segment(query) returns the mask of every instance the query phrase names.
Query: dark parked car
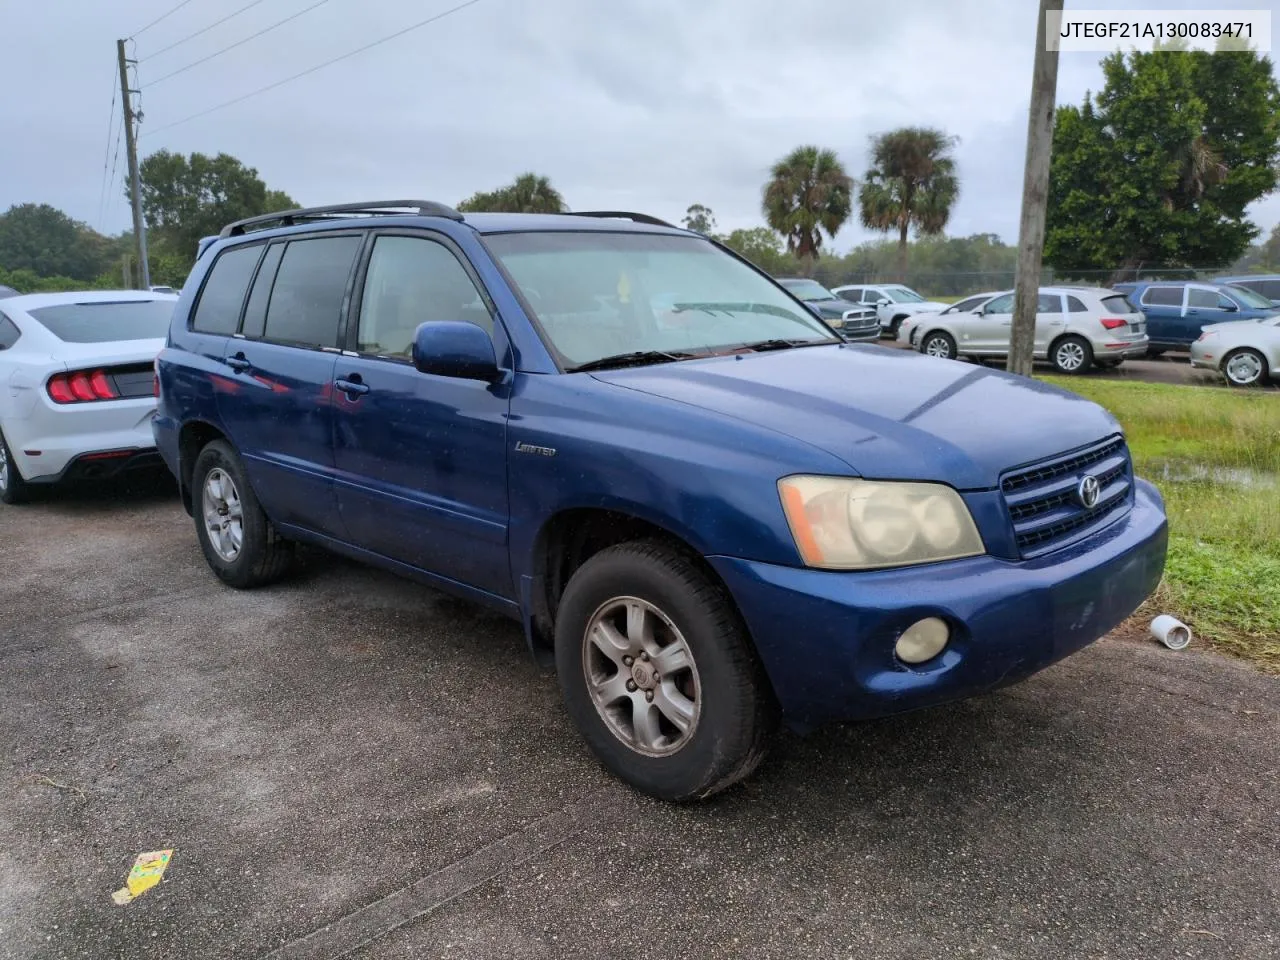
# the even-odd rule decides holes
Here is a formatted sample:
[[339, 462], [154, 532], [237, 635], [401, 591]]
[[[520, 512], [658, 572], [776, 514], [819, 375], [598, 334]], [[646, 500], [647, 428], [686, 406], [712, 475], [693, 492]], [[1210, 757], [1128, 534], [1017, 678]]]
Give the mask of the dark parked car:
[[1223, 277], [1215, 279], [1216, 283], [1240, 287], [1250, 290], [1269, 300], [1276, 306], [1280, 306], [1280, 275], [1246, 275], [1235, 277]]
[[1113, 289], [1123, 293], [1146, 316], [1151, 356], [1157, 356], [1167, 350], [1187, 350], [1200, 336], [1204, 326], [1234, 320], [1268, 318], [1280, 313], [1280, 309], [1253, 291], [1233, 286], [1201, 282], [1175, 281], [1142, 281], [1113, 284]]
[[841, 333], [847, 340], [874, 341], [880, 339], [881, 327], [874, 307], [857, 306], [839, 298], [816, 281], [808, 278], [778, 278], [777, 282]]
[[[763, 755], [777, 719], [803, 730], [831, 720], [879, 717], [986, 692], [1030, 675], [1089, 644], [1129, 616], [1161, 581], [1168, 531], [1160, 493], [1136, 476], [1120, 425], [1100, 406], [1041, 382], [913, 353], [846, 343], [760, 271], [704, 237], [640, 214], [462, 214], [437, 202], [402, 201], [323, 208], [230, 224], [193, 267], [157, 362], [156, 445], [175, 475], [208, 566], [231, 587], [254, 588], [286, 574], [295, 542], [313, 543], [484, 604], [519, 622], [536, 657], [555, 663], [567, 712], [601, 762], [642, 791], [671, 801], [704, 797], [748, 775]], [[333, 630], [362, 629], [357, 605]]]

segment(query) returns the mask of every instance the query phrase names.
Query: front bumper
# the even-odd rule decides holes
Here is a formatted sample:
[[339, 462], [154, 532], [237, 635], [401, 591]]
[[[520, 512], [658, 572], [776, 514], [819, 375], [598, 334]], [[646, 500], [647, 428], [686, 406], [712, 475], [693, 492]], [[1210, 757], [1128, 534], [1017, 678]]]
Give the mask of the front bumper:
[[[989, 556], [909, 568], [861, 573], [833, 572], [773, 565], [726, 557], [708, 558], [737, 601], [788, 722], [801, 729], [828, 721], [874, 718], [972, 696], [1022, 679], [1097, 640], [1126, 618], [1154, 591], [1162, 576], [1167, 544], [1167, 524], [1161, 497], [1151, 484], [1138, 480], [1134, 507], [1125, 517], [1084, 540], [1031, 561], [1011, 561]], [[952, 628], [952, 640], [942, 654], [927, 663], [911, 667], [897, 660], [892, 649], [905, 628], [925, 617], [943, 617]]]
[[858, 327], [840, 327], [838, 328], [845, 339], [853, 342], [869, 342], [878, 341], [881, 337], [881, 327], [877, 324], [873, 326], [857, 328]]

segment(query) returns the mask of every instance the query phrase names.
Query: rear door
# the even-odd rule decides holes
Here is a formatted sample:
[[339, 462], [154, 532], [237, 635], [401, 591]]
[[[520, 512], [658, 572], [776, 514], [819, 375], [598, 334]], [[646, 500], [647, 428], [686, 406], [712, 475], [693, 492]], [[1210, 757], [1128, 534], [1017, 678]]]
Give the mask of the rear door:
[[1038, 357], [1047, 355], [1049, 345], [1066, 327], [1066, 314], [1062, 294], [1041, 292], [1038, 296], [1034, 338], [1034, 352]]
[[1153, 345], [1172, 346], [1185, 342], [1181, 330], [1184, 325], [1183, 312], [1186, 289], [1183, 285], [1153, 284], [1145, 289], [1141, 296], [1141, 308], [1147, 319], [1149, 338]]
[[262, 258], [248, 297], [241, 330], [227, 342], [223, 359], [228, 371], [218, 397], [219, 412], [227, 432], [244, 460], [255, 493], [272, 519], [338, 538], [344, 535], [334, 494], [331, 393], [344, 309], [363, 236], [359, 231], [308, 236], [273, 243]]
[[447, 238], [436, 233], [383, 231], [375, 234], [353, 303], [352, 330], [338, 364], [333, 425], [340, 511], [353, 543], [382, 555], [505, 598], [514, 597], [507, 546], [508, 514], [506, 444], [509, 385], [505, 382], [491, 383], [422, 374], [411, 364], [412, 347], [419, 324], [443, 321], [469, 321], [483, 328], [494, 338], [497, 357], [509, 351], [490, 299], [462, 254]]

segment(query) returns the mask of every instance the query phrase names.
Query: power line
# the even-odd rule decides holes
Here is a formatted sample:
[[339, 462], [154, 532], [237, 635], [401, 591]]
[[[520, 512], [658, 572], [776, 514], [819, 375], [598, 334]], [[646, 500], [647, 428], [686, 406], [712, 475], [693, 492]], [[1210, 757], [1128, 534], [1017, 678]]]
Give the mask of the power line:
[[329, 0], [319, 0], [310, 6], [262, 29], [251, 35], [222, 48], [215, 52], [164, 75], [151, 83], [153, 87], [196, 66], [200, 65], [304, 15], [309, 12], [329, 2]]
[[128, 38], [131, 39], [135, 38], [167, 18], [188, 4], [193, 0], [183, 0], [181, 2], [137, 31]]
[[480, 0], [468, 0], [463, 3], [387, 36], [362, 46], [303, 71], [233, 99], [188, 116], [181, 120], [161, 126], [149, 132], [154, 134], [188, 122], [241, 102], [284, 85], [421, 28], [427, 25], [480, 2]]
[[151, 60], [194, 38], [199, 36], [256, 6], [260, 4], [266, 0], [253, 0], [250, 3], [212, 23], [172, 43], [149, 55], [146, 59]]
[[110, 197], [115, 185], [115, 176], [118, 164], [120, 144], [123, 134], [123, 120], [116, 133], [115, 150], [112, 160], [111, 170], [108, 182], [107, 195], [107, 202], [104, 208], [103, 215], [105, 219], [106, 211], [111, 208]]
[[116, 122], [115, 108], [116, 88], [113, 69], [112, 93], [109, 117], [108, 135], [105, 144], [97, 222], [100, 229], [104, 216], [107, 185], [106, 181], [108, 164], [111, 152], [112, 138]]

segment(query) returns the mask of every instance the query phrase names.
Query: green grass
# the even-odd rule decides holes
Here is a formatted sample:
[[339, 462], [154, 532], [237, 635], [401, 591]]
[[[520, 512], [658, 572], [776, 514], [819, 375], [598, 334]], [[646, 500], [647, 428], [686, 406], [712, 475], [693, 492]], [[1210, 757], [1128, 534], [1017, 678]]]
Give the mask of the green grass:
[[1257, 392], [1045, 376], [1047, 380], [1106, 406], [1122, 422], [1139, 474], [1153, 481], [1165, 496], [1170, 525], [1170, 551], [1163, 584], [1143, 613], [1170, 612], [1188, 622], [1199, 637], [1223, 652], [1246, 658], [1269, 670], [1280, 672], [1280, 397]]

